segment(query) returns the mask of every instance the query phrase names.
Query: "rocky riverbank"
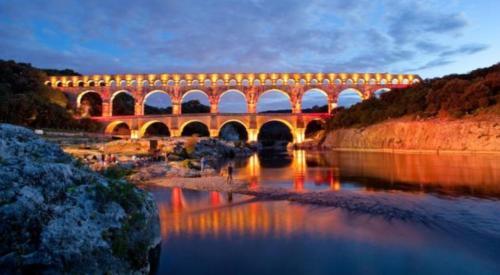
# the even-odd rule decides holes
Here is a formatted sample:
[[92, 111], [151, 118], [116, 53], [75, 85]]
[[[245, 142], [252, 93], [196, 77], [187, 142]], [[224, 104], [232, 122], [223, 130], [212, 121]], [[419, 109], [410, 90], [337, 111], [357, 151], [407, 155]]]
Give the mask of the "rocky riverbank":
[[500, 153], [500, 116], [494, 115], [485, 116], [454, 120], [437, 118], [425, 120], [400, 119], [387, 121], [366, 127], [334, 130], [328, 133], [322, 145], [330, 149], [341, 150], [384, 151], [426, 151], [478, 153]]
[[34, 273], [51, 274], [58, 273], [81, 274], [99, 274], [106, 273], [117, 274], [148, 273], [161, 240], [158, 210], [152, 196], [148, 193], [119, 178], [113, 178], [111, 172], [106, 176], [94, 172], [62, 151], [57, 145], [44, 141], [28, 129], [6, 124], [0, 124], [0, 221], [0, 270], [7, 273]]

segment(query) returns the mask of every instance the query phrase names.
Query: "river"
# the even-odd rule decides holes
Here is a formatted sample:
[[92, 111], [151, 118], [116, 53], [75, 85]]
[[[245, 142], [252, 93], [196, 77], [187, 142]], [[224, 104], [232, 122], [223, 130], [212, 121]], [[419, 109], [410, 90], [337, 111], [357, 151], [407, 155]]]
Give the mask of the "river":
[[462, 274], [500, 274], [500, 155], [447, 155], [407, 154], [293, 151], [286, 154], [267, 153], [236, 161], [235, 177], [250, 182], [252, 188], [267, 187], [285, 188], [297, 192], [323, 191], [340, 192], [368, 197], [386, 195], [396, 199], [398, 205], [416, 205], [415, 209], [427, 216], [423, 220], [399, 219], [392, 216], [349, 211], [344, 209], [281, 201], [262, 201], [245, 195], [184, 190], [179, 188], [148, 187], [156, 199], [160, 210], [162, 247], [157, 273], [162, 274]]

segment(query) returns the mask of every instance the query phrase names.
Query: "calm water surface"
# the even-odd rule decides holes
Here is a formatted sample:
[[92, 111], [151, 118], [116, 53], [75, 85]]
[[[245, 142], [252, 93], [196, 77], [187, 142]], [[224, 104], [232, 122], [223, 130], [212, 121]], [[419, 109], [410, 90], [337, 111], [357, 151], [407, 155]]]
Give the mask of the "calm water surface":
[[364, 153], [326, 153], [295, 151], [284, 155], [276, 154], [256, 155], [236, 163], [236, 178], [248, 180], [253, 188], [265, 187], [278, 187], [303, 192], [315, 191], [350, 192], [354, 195], [387, 194], [397, 198], [403, 204], [410, 202], [423, 202], [436, 222], [431, 224], [411, 220], [389, 219], [383, 216], [348, 212], [342, 209], [301, 204], [284, 201], [259, 201], [247, 196], [215, 192], [203, 192], [155, 187], [151, 189], [159, 205], [163, 243], [157, 274], [459, 274], [500, 274], [500, 157], [488, 155], [439, 155]]

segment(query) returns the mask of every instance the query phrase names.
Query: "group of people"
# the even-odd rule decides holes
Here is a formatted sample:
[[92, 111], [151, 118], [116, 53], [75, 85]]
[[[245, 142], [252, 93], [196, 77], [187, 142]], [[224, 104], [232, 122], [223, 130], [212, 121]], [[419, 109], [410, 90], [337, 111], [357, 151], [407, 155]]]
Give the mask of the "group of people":
[[110, 165], [118, 164], [120, 162], [114, 154], [101, 154], [99, 155], [86, 155], [83, 157], [83, 161], [87, 164], [94, 170], [101, 170], [106, 168]]

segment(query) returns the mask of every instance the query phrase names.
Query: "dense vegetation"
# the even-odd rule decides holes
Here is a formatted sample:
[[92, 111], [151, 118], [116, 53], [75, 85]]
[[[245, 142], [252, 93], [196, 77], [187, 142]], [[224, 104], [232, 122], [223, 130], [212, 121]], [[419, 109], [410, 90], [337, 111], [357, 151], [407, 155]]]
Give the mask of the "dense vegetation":
[[415, 118], [438, 117], [448, 117], [459, 118], [469, 115], [473, 115], [488, 110], [499, 114], [500, 98], [500, 63], [488, 68], [480, 69], [461, 75], [456, 74], [424, 81], [407, 89], [397, 89], [384, 93], [378, 98], [374, 97], [357, 104], [348, 109], [342, 108], [335, 109], [333, 118], [328, 123], [328, 128], [333, 129], [347, 127], [366, 126], [392, 118], [396, 118], [404, 116], [411, 116]]
[[[74, 118], [66, 96], [61, 92], [55, 89], [48, 87], [43, 84], [47, 76], [45, 72], [39, 69], [34, 68], [29, 64], [0, 60], [0, 122], [5, 123], [10, 123], [35, 128], [79, 129], [89, 131], [95, 131], [99, 129], [99, 125], [88, 119], [84, 119], [78, 120]], [[74, 73], [70, 70], [61, 71], [52, 70], [50, 71], [58, 74], [67, 73]]]

